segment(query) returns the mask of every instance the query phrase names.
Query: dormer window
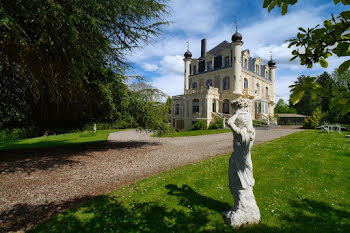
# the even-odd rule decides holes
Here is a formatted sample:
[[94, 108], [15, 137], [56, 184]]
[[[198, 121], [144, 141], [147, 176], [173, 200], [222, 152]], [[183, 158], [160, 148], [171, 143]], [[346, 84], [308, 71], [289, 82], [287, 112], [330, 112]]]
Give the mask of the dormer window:
[[256, 65], [256, 73], [259, 74], [259, 65]]
[[228, 67], [229, 65], [229, 56], [226, 56], [224, 59], [224, 63], [225, 67]]
[[269, 79], [268, 75], [268, 71], [266, 71], [265, 74], [265, 78], [268, 79]]
[[196, 74], [197, 72], [196, 73], [197, 68], [196, 65], [193, 65], [193, 72], [191, 73]]
[[208, 61], [207, 64], [207, 71], [213, 70], [212, 69], [212, 61]]
[[246, 57], [244, 60], [244, 67], [248, 69], [248, 61]]

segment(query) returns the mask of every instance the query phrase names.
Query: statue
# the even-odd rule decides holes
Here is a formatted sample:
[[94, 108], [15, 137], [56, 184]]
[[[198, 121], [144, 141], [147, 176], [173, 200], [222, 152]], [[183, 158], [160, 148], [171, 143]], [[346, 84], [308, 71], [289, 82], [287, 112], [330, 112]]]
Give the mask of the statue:
[[254, 197], [253, 190], [254, 183], [252, 163], [250, 150], [254, 142], [255, 136], [255, 130], [252, 123], [252, 118], [248, 110], [249, 104], [248, 100], [241, 97], [232, 101], [231, 104], [235, 112], [233, 116], [229, 118], [227, 123], [231, 129], [234, 137], [233, 144], [233, 152], [229, 160], [229, 187], [234, 199], [234, 205], [232, 209], [223, 213], [225, 218], [233, 228], [237, 228], [251, 224], [257, 224], [260, 220], [260, 212]]

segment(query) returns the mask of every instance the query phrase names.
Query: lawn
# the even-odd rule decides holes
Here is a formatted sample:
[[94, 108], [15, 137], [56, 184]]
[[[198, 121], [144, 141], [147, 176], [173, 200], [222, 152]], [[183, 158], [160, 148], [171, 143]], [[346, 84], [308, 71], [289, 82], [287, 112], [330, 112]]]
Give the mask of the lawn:
[[70, 146], [84, 143], [99, 142], [105, 141], [108, 139], [108, 135], [113, 132], [120, 131], [116, 129], [109, 130], [99, 130], [95, 133], [91, 131], [80, 132], [63, 134], [38, 137], [34, 138], [24, 139], [6, 142], [0, 142], [0, 151], [3, 150], [24, 149], [31, 148], [38, 148], [60, 146]]
[[[204, 135], [217, 134], [231, 132], [231, 130], [229, 129], [208, 129], [206, 130], [193, 130], [187, 131], [175, 132], [167, 134], [165, 134], [158, 137], [178, 137], [193, 136]], [[155, 136], [157, 136], [156, 134]]]
[[[320, 233], [337, 232], [350, 232], [350, 176], [349, 172], [350, 156], [350, 140], [336, 133], [328, 134], [317, 131], [303, 131], [252, 147], [252, 154], [256, 183], [254, 189], [255, 196], [262, 215], [261, 224], [242, 229], [237, 232], [316, 232]], [[29, 232], [235, 232], [223, 220], [221, 212], [230, 208], [233, 204], [233, 200], [228, 188], [227, 172], [229, 155], [224, 155], [171, 170], [142, 180], [101, 196], [74, 209], [69, 210], [55, 216], [33, 228]]]

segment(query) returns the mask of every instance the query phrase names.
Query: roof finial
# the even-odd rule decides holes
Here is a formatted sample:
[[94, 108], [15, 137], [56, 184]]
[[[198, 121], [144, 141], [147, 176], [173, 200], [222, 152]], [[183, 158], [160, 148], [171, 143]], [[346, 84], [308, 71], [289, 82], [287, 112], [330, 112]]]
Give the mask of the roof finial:
[[238, 29], [237, 16], [236, 15], [232, 16], [234, 17], [234, 21], [236, 32], [238, 31], [237, 27]]
[[270, 58], [272, 61], [272, 51], [270, 51]]
[[186, 44], [187, 42], [187, 51], [189, 51], [189, 42], [187, 40]]

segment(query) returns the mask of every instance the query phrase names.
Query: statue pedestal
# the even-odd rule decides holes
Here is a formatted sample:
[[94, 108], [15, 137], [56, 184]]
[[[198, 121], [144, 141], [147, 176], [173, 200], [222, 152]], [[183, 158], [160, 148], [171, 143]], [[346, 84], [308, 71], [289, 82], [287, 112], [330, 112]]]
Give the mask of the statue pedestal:
[[253, 224], [258, 224], [260, 221], [260, 212], [255, 200], [252, 188], [248, 188], [248, 189], [237, 190], [238, 192], [234, 195], [235, 197], [234, 203], [235, 202], [233, 209], [223, 213], [226, 220], [232, 227], [236, 229], [242, 227]]

